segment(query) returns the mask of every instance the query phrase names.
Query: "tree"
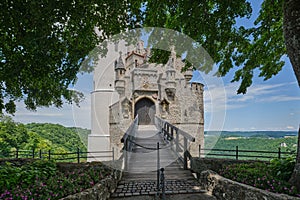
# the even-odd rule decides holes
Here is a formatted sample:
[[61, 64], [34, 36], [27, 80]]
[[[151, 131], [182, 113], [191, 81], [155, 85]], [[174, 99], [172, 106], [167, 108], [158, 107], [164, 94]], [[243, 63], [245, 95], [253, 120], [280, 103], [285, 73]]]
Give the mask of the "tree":
[[300, 24], [299, 22], [300, 18], [300, 6], [298, 1], [294, 0], [285, 0], [284, 3], [284, 16], [283, 20], [284, 36], [287, 52], [293, 67], [296, 77], [297, 78], [299, 87], [300, 87], [300, 44], [300, 34], [299, 30]]
[[[23, 101], [28, 109], [33, 110], [40, 106], [48, 106], [53, 105], [60, 107], [64, 101], [71, 103], [80, 101], [82, 96], [74, 91], [70, 90], [68, 87], [76, 82], [76, 76], [83, 60], [95, 46], [99, 42], [111, 35], [118, 33], [127, 26], [128, 17], [126, 7], [127, 3], [123, 1], [89, 0], [76, 0], [72, 1], [58, 0], [38, 0], [26, 1], [18, 0], [14, 1], [4, 0], [0, 2], [1, 13], [0, 18], [0, 110], [1, 114], [5, 110], [9, 113], [15, 113], [15, 101]], [[95, 32], [95, 27], [102, 31], [98, 36]]]
[[[24, 100], [26, 107], [33, 110], [37, 107], [54, 105], [60, 108], [64, 99], [68, 102], [78, 102], [82, 98], [68, 87], [76, 82], [76, 76], [83, 61], [96, 44], [108, 37], [128, 28], [133, 28], [138, 24], [146, 26], [170, 28], [181, 32], [194, 39], [206, 49], [215, 62], [219, 64], [219, 73], [224, 76], [228, 71], [238, 65], [233, 81], [242, 81], [237, 93], [245, 93], [252, 83], [253, 71], [257, 68], [261, 71], [260, 76], [268, 79], [277, 74], [282, 69], [284, 62], [280, 58], [287, 53], [282, 32], [283, 22], [283, 0], [264, 0], [260, 13], [253, 28], [237, 27], [235, 22], [239, 18], [250, 17], [252, 11], [250, 3], [245, 0], [226, 1], [220, 0], [199, 1], [185, 0], [170, 1], [146, 0], [109, 1], [99, 0], [78, 0], [71, 2], [60, 0], [53, 1], [49, 0], [24, 2], [25, 1], [10, 1], [6, 0], [0, 3], [1, 12], [0, 17], [0, 91], [0, 105], [1, 111], [5, 110], [10, 113], [15, 113], [15, 101]], [[102, 31], [99, 38], [95, 32], [95, 27]]]
[[[296, 0], [285, 0], [283, 8], [284, 12], [283, 22], [284, 26], [284, 35], [287, 52], [293, 67], [298, 82], [299, 88], [300, 86], [300, 44], [300, 34], [299, 30], [300, 24], [300, 6], [298, 1]], [[300, 126], [299, 124], [298, 136], [298, 140], [297, 153], [296, 162], [295, 166], [294, 171], [290, 180], [291, 183], [296, 186], [299, 191], [300, 189]]]
[[5, 155], [7, 156], [9, 152], [10, 152], [12, 148], [17, 149], [19, 149], [23, 147], [28, 141], [29, 135], [27, 130], [23, 124], [16, 123], [9, 117], [0, 115], [0, 141], [1, 147], [0, 152]]
[[[219, 64], [219, 72], [223, 77], [232, 69], [236, 70], [232, 81], [241, 81], [238, 93], [246, 93], [247, 89], [252, 83], [253, 74], [256, 69], [260, 71], [259, 75], [266, 80], [277, 74], [282, 68], [284, 64], [281, 57], [288, 54], [300, 87], [300, 46], [299, 31], [300, 21], [299, 2], [295, 0], [264, 0], [258, 17], [253, 27], [248, 28], [236, 25], [236, 19], [251, 16], [251, 4], [246, 0], [209, 0], [205, 1], [183, 0], [170, 1], [166, 0], [131, 0], [123, 1], [85, 0], [66, 1], [60, 0], [11, 1], [5, 0], [0, 3], [1, 12], [0, 17], [0, 105], [1, 109], [11, 113], [15, 112], [15, 106], [14, 101], [23, 99], [28, 109], [34, 109], [38, 106], [61, 106], [64, 99], [70, 102], [77, 99], [73, 91], [69, 90], [68, 86], [76, 81], [76, 75], [83, 60], [91, 49], [100, 41], [127, 28], [134, 28], [137, 23], [143, 26], [163, 27], [173, 29], [183, 33], [194, 39], [206, 49], [215, 62]], [[95, 27], [99, 27], [101, 37], [97, 37], [95, 33]]]

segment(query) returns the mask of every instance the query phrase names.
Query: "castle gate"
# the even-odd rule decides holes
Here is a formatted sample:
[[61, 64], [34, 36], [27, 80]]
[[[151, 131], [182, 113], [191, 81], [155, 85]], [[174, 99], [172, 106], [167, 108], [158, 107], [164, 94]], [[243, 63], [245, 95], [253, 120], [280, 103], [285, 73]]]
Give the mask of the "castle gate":
[[155, 109], [155, 105], [150, 99], [146, 98], [143, 98], [141, 99], [135, 103], [135, 117], [138, 113], [139, 119], [139, 125], [147, 125], [154, 124], [154, 120], [156, 111]]

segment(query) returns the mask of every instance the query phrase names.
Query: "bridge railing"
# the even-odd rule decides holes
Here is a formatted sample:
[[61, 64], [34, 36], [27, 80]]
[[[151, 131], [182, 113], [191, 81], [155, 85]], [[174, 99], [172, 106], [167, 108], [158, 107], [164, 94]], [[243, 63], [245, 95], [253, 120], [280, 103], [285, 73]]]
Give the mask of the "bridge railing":
[[186, 132], [182, 130], [168, 122], [156, 116], [156, 123], [155, 123], [159, 131], [160, 129], [162, 134], [165, 140], [171, 142], [171, 147], [173, 151], [183, 163], [183, 165], [184, 169], [188, 169], [188, 160], [191, 160], [192, 157], [189, 151], [188, 147], [188, 143], [191, 142], [195, 142], [195, 138]]
[[131, 156], [131, 154], [134, 144], [132, 141], [136, 140], [135, 139], [137, 129], [138, 125], [138, 114], [127, 130], [123, 136], [121, 140], [121, 141], [124, 145], [123, 146], [123, 155], [124, 169], [127, 170], [128, 168], [128, 163]]

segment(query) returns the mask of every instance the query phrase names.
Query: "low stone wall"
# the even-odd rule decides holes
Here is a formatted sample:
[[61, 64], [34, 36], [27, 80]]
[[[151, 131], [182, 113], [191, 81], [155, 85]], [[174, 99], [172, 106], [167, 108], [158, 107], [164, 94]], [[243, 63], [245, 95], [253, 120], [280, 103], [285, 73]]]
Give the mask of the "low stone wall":
[[62, 200], [105, 200], [109, 198], [111, 193], [116, 189], [118, 183], [121, 178], [120, 173], [117, 174], [115, 173], [110, 176], [102, 180], [93, 187], [82, 192], [76, 194], [70, 195], [66, 197], [61, 199]]
[[269, 163], [266, 161], [260, 161], [254, 160], [256, 161], [246, 160], [241, 160], [229, 159], [211, 158], [192, 158], [191, 161], [191, 170], [198, 174], [202, 172], [203, 171], [208, 170], [219, 171], [219, 169], [221, 169], [229, 165], [241, 163], [263, 162], [265, 162]]
[[207, 190], [209, 194], [214, 195], [217, 199], [228, 200], [245, 200], [243, 199], [252, 200], [295, 200], [300, 198], [298, 198], [282, 194], [276, 194], [250, 186], [230, 180], [223, 177], [210, 170], [200, 172], [199, 181], [201, 185], [202, 189]]
[[[62, 200], [107, 200], [117, 187], [119, 181], [121, 180], [122, 176], [122, 172], [115, 169], [118, 169], [121, 163], [120, 161], [116, 161], [112, 164], [106, 163], [112, 167], [112, 171], [111, 174], [104, 179], [102, 179], [99, 183], [95, 184], [92, 188], [87, 189], [79, 193], [70, 195], [61, 199]], [[70, 168], [84, 167], [87, 165], [91, 166], [92, 165], [97, 166], [98, 162], [91, 162], [93, 163], [89, 163], [69, 164], [62, 164], [64, 163], [58, 164], [58, 169], [62, 171], [66, 170], [70, 170]]]

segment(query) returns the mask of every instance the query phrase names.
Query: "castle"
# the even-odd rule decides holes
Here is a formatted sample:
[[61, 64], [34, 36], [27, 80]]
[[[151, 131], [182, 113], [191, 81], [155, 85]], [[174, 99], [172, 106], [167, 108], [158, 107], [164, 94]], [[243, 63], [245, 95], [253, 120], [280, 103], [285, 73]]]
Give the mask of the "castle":
[[[139, 125], [147, 125], [155, 123], [155, 116], [162, 118], [192, 135], [197, 139], [191, 147], [191, 153], [198, 156], [198, 144], [203, 145], [204, 137], [204, 115], [203, 92], [203, 85], [198, 81], [191, 82], [193, 72], [191, 69], [181, 72], [185, 64], [180, 57], [176, 55], [175, 48], [171, 49], [171, 54], [166, 64], [149, 63], [149, 58], [151, 53], [149, 49], [145, 49], [143, 41], [139, 41], [136, 47], [129, 50], [126, 54], [119, 53], [118, 58], [112, 61], [107, 60], [103, 62], [95, 69], [94, 76], [94, 90], [92, 93], [92, 132], [89, 136], [88, 141], [88, 151], [109, 151], [114, 147], [115, 158], [119, 157], [120, 151], [122, 147], [121, 139], [134, 118], [139, 115]], [[95, 155], [95, 159], [90, 158], [89, 160], [106, 160], [102, 158], [97, 159]], [[108, 66], [105, 69], [101, 64]]]

